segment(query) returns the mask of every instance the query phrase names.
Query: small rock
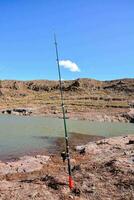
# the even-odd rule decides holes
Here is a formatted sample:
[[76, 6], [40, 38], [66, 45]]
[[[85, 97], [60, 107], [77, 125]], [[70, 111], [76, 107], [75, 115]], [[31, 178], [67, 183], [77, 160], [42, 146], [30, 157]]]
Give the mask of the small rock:
[[81, 192], [79, 188], [74, 188], [72, 191], [72, 193], [76, 194], [74, 195], [76, 196], [80, 196]]
[[132, 140], [130, 139], [128, 143], [127, 144], [127, 145], [134, 144], [134, 140]]

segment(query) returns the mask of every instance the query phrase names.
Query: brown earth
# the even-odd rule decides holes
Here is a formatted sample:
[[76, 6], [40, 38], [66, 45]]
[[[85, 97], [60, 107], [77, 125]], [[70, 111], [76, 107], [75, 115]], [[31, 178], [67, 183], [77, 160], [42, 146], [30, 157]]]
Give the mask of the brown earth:
[[79, 146], [76, 147], [76, 150], [71, 149], [71, 154], [72, 174], [74, 182], [74, 187], [71, 191], [68, 187], [68, 177], [66, 165], [58, 155], [51, 155], [50, 158], [48, 156], [24, 157], [17, 161], [16, 162], [0, 163], [0, 199], [3, 200], [19, 200], [24, 199], [29, 200], [33, 199], [38, 200], [46, 200], [50, 199], [61, 200], [68, 200], [72, 199], [77, 200], [121, 200], [134, 200], [134, 136], [123, 136], [121, 137], [117, 137], [105, 139], [100, 140], [95, 142], [91, 142], [85, 145]]
[[[67, 114], [67, 117], [71, 118], [88, 119], [92, 121], [96, 120], [101, 121], [123, 121], [128, 122], [134, 119], [130, 116], [126, 115], [134, 105], [134, 79], [124, 79], [109, 81], [99, 81], [91, 79], [78, 79], [71, 81], [63, 81], [62, 84], [63, 89]], [[9, 114], [28, 115], [41, 115], [58, 117], [62, 117], [61, 109], [61, 105], [59, 89], [59, 85], [58, 81], [39, 80], [31, 81], [10, 81], [6, 80], [0, 82], [0, 110], [4, 112]]]

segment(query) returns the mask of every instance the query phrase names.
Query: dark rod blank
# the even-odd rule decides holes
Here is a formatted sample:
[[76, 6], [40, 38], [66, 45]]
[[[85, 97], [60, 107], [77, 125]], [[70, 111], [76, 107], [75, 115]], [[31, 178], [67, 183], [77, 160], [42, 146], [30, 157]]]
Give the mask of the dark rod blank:
[[54, 33], [54, 40], [56, 52], [56, 58], [58, 69], [59, 80], [60, 90], [61, 100], [61, 104], [63, 116], [64, 126], [65, 136], [66, 152], [66, 157], [67, 155], [66, 159], [67, 157], [68, 166], [69, 182], [69, 186], [71, 190], [73, 187], [73, 181], [71, 173], [71, 168], [70, 157], [69, 150], [68, 135], [66, 123], [65, 109], [64, 105], [64, 101], [62, 87], [61, 75], [59, 61], [58, 49], [57, 45], [56, 36]]

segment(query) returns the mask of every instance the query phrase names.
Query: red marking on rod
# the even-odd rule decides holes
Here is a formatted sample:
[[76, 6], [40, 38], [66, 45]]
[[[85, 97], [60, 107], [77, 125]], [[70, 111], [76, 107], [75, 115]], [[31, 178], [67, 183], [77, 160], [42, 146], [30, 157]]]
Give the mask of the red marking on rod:
[[73, 180], [71, 176], [69, 176], [69, 185], [70, 189], [73, 189], [74, 185], [74, 184]]

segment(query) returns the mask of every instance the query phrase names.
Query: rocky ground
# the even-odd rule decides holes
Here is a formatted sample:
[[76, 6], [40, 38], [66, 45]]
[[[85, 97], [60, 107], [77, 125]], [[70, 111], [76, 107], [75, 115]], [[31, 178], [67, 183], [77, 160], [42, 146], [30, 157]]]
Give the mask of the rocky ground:
[[76, 146], [76, 148], [71, 148], [71, 152], [72, 174], [74, 182], [74, 187], [72, 191], [68, 188], [68, 178], [66, 166], [66, 161], [64, 164], [59, 155], [41, 156], [31, 157], [27, 156], [23, 157], [19, 160], [12, 162], [3, 163], [2, 161], [0, 164], [0, 200], [6, 200], [10, 199], [17, 200], [24, 199], [29, 200], [33, 199], [42, 200], [49, 200], [53, 199], [62, 200], [68, 200], [72, 199], [77, 200], [87, 200], [85, 199], [94, 200], [134, 200], [134, 136], [123, 136], [121, 137], [116, 137], [89, 142], [88, 144]]
[[[48, 199], [67, 200], [71, 199], [78, 200], [112, 200], [134, 200], [134, 136], [130, 136], [110, 138], [107, 139], [93, 138], [89, 141], [87, 137], [83, 140], [77, 136], [77, 138], [71, 140], [71, 152], [72, 174], [74, 182], [74, 187], [71, 191], [68, 187], [68, 177], [66, 165], [62, 160], [58, 151], [54, 154], [48, 155], [44, 154], [33, 156], [25, 156], [10, 162], [0, 161], [0, 200], [19, 200], [24, 199], [29, 200], [33, 199], [42, 200]], [[134, 122], [134, 79], [125, 79], [109, 81], [100, 81], [89, 79], [79, 79], [72, 81], [62, 81], [65, 101], [65, 105], [67, 117], [72, 118], [87, 119], [93, 121], [109, 121]], [[62, 117], [59, 90], [59, 85], [57, 81], [0, 81], [0, 111], [4, 114], [27, 115], [39, 115], [57, 117]], [[64, 148], [63, 141], [58, 140], [57, 145], [60, 151]]]
[[[63, 81], [62, 85], [64, 93], [65, 105], [68, 118], [87, 119], [91, 121], [109, 121], [134, 122], [134, 111], [132, 110], [134, 107], [134, 79], [124, 79], [109, 81], [99, 81], [91, 79], [79, 79], [71, 81]], [[5, 81], [0, 81], [0, 109], [1, 113], [21, 115], [39, 115], [57, 117], [62, 117], [60, 96], [59, 89], [59, 85], [58, 81], [37, 80], [33, 81]], [[131, 114], [129, 113], [131, 110]]]

